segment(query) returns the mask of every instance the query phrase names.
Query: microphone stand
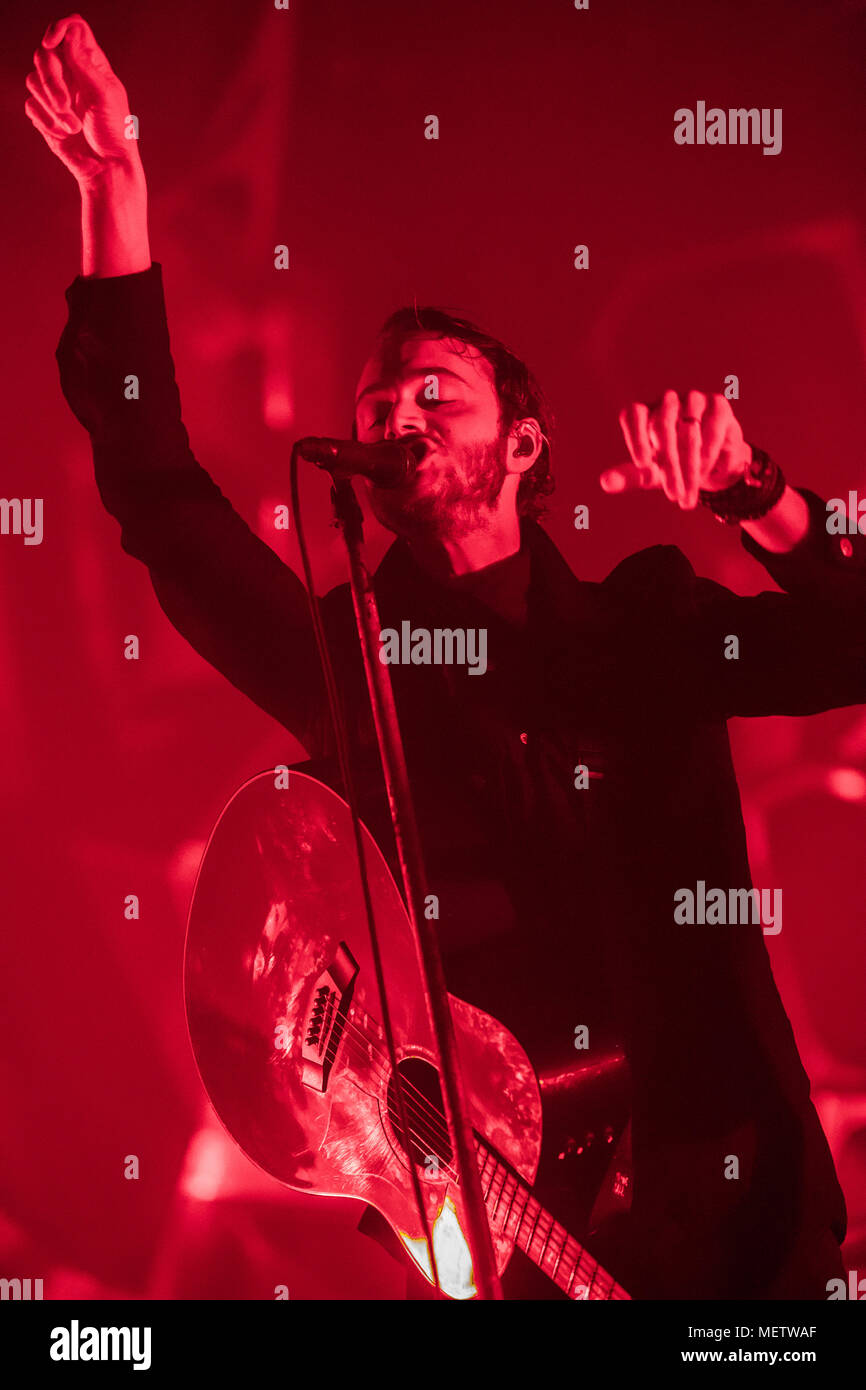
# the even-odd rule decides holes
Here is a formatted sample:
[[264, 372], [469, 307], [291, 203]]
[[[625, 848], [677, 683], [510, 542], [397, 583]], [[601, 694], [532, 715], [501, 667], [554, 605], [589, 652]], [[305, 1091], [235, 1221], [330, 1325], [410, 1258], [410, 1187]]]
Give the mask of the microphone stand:
[[363, 538], [363, 516], [350, 480], [333, 476], [331, 495], [335, 516], [346, 543], [350, 568], [350, 586], [403, 885], [437, 1052], [447, 1123], [465, 1208], [474, 1279], [479, 1299], [503, 1299], [482, 1190], [475, 1147], [469, 1122], [437, 932], [423, 912], [427, 891], [427, 880], [390, 675], [379, 657], [381, 624], [371, 578], [361, 553]]

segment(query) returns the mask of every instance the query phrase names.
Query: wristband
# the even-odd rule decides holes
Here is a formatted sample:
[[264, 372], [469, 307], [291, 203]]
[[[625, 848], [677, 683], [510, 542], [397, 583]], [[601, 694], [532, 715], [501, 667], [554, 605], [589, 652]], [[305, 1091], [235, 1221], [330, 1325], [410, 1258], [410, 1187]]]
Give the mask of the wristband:
[[700, 503], [712, 511], [719, 521], [729, 525], [759, 519], [768, 513], [780, 499], [786, 487], [786, 480], [780, 467], [767, 453], [751, 444], [752, 458], [742, 477], [729, 487], [716, 491], [701, 489], [698, 494]]

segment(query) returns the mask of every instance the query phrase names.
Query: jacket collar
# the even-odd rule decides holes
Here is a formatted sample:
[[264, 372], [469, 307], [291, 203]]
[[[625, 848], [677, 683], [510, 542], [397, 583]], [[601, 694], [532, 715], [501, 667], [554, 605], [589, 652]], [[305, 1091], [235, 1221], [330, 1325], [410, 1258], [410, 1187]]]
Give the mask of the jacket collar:
[[[530, 623], [536, 622], [561, 624], [577, 618], [585, 585], [574, 574], [550, 537], [535, 520], [524, 517], [520, 519], [521, 549], [529, 553], [529, 597]], [[406, 541], [399, 537], [387, 551], [376, 571], [374, 583], [378, 598], [391, 603], [431, 591], [441, 593], [444, 586], [438, 584], [417, 564]]]

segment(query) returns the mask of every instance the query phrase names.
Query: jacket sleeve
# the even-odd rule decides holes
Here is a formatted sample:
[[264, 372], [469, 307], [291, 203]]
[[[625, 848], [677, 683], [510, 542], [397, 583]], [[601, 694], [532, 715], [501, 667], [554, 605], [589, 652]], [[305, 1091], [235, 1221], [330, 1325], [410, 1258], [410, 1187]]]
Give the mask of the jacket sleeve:
[[773, 555], [742, 531], [741, 542], [786, 592], [764, 592], [752, 597], [740, 597], [718, 583], [697, 576], [683, 552], [672, 546], [654, 546], [623, 562], [611, 576], [640, 596], [640, 606], [647, 619], [643, 640], [651, 633], [654, 655], [648, 674], [661, 697], [681, 703], [688, 699], [694, 714], [713, 719], [740, 716], [806, 715], [866, 702], [866, 536], [841, 537], [827, 533], [827, 507], [816, 494], [800, 489], [809, 509], [809, 530], [791, 552]]
[[[68, 318], [56, 351], [63, 394], [91, 438], [96, 481], [104, 505], [120, 524], [122, 549], [148, 567], [158, 602], [174, 626], [209, 663], [306, 745], [309, 729], [320, 717], [325, 696], [303, 582], [250, 529], [194, 457], [181, 416], [181, 405], [170, 348], [160, 263], [154, 262], [146, 272], [109, 278], [77, 278], [67, 290]], [[128, 377], [138, 378], [138, 399], [129, 399]]]

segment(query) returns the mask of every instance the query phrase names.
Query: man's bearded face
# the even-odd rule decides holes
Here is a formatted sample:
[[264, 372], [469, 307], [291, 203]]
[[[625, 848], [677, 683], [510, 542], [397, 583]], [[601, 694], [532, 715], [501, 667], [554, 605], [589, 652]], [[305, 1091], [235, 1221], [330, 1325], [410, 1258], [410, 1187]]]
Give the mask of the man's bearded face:
[[380, 348], [365, 367], [358, 385], [355, 420], [358, 439], [363, 442], [419, 437], [425, 441], [426, 454], [413, 479], [395, 488], [368, 487], [373, 514], [386, 527], [399, 535], [457, 539], [482, 524], [498, 499], [506, 474], [506, 437], [501, 428], [499, 404], [490, 363], [476, 350], [463, 342], [420, 335]]

